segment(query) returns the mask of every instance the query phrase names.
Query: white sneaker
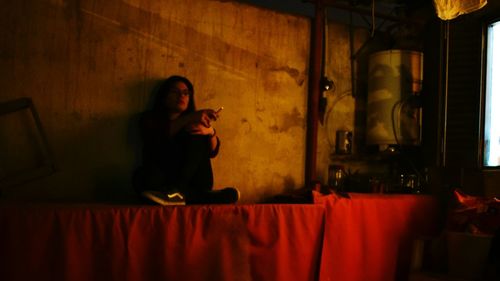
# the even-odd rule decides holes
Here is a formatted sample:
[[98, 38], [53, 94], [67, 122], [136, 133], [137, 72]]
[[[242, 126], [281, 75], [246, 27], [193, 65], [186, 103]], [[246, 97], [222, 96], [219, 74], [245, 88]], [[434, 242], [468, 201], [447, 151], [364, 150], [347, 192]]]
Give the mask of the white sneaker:
[[140, 194], [144, 197], [154, 202], [164, 206], [169, 205], [185, 205], [185, 201], [184, 197], [181, 193], [177, 192], [170, 193], [166, 192], [156, 191], [144, 191]]

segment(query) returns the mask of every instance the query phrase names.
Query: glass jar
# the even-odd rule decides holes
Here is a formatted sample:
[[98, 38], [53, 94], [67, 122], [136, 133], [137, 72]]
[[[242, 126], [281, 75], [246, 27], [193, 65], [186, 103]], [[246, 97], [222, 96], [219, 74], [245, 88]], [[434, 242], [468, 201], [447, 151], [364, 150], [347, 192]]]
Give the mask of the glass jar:
[[345, 173], [344, 166], [342, 165], [331, 165], [329, 166], [328, 175], [328, 186], [334, 190], [340, 191], [343, 191], [346, 174]]

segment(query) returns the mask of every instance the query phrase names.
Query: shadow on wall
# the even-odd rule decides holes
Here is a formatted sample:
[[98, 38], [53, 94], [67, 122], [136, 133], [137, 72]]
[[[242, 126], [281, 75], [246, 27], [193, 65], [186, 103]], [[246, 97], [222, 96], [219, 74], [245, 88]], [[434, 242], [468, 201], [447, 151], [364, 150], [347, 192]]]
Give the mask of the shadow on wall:
[[[282, 178], [283, 182], [282, 184], [271, 184], [263, 188], [263, 190], [268, 191], [260, 195], [262, 199], [257, 203], [311, 203], [312, 199], [309, 192], [304, 188], [297, 189], [297, 185], [294, 179], [290, 174]], [[275, 191], [271, 192], [275, 187], [280, 185], [284, 186], [283, 191], [277, 195]]]
[[[131, 200], [136, 202], [136, 195], [133, 190], [131, 181], [134, 170], [142, 163], [142, 144], [139, 127], [139, 123], [142, 112], [152, 109], [154, 98], [163, 79], [158, 78], [135, 82], [130, 85], [126, 94], [130, 104], [128, 108], [140, 108], [138, 112], [134, 112], [128, 117], [126, 132], [126, 148], [130, 153], [131, 157], [127, 167], [123, 166], [119, 164], [115, 165], [109, 164], [96, 170], [94, 179], [95, 183], [94, 197], [99, 201], [127, 202]], [[102, 128], [96, 128], [94, 132], [98, 135], [98, 131], [108, 129], [107, 125]], [[121, 120], [117, 119], [108, 122], [118, 122]], [[140, 105], [145, 105], [143, 109]]]
[[139, 81], [130, 86], [129, 94], [129, 98], [132, 102], [129, 108], [135, 108], [138, 104], [145, 105], [139, 112], [136, 112], [131, 115], [128, 123], [127, 138], [127, 143], [134, 154], [133, 169], [137, 168], [142, 162], [142, 142], [140, 134], [139, 125], [140, 118], [142, 113], [152, 109], [153, 107], [155, 97], [163, 79], [157, 78], [159, 79], [152, 79], [144, 81]]

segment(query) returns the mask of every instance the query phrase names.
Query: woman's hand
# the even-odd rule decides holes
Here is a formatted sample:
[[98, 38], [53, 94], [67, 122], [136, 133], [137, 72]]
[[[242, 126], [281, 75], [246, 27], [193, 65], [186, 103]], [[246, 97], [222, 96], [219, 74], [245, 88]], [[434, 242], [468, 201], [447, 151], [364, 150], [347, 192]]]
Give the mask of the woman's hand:
[[189, 133], [193, 135], [206, 135], [210, 136], [210, 149], [211, 157], [215, 157], [217, 155], [219, 142], [215, 129], [211, 126], [210, 121], [216, 121], [218, 117], [218, 112], [210, 109], [205, 109], [194, 112], [191, 119], [192, 121], [185, 126], [185, 130]]
[[215, 129], [212, 127], [207, 127], [200, 123], [196, 123], [198, 124], [192, 124], [187, 126], [186, 129], [190, 134], [197, 135], [208, 135], [213, 136], [215, 133]]
[[[168, 131], [170, 137], [175, 135], [181, 130], [185, 130], [193, 134], [213, 134], [213, 128], [211, 128], [211, 121], [214, 121], [218, 119], [218, 113], [211, 109], [203, 109], [184, 115], [182, 115], [177, 118], [170, 120], [169, 133]], [[199, 128], [200, 125], [206, 128]]]
[[194, 124], [190, 125], [185, 128], [187, 132], [193, 135], [205, 135], [209, 136], [210, 150], [211, 158], [215, 157], [217, 154], [218, 150], [219, 140], [217, 136], [216, 137], [216, 132], [214, 128], [212, 127], [206, 127], [199, 123], [198, 124]]
[[216, 121], [218, 117], [218, 115], [214, 110], [210, 109], [202, 109], [204, 110], [199, 110], [193, 113], [192, 112], [191, 121], [189, 125], [188, 123], [188, 127], [192, 125], [200, 124], [208, 128], [211, 127], [210, 122], [212, 121]]

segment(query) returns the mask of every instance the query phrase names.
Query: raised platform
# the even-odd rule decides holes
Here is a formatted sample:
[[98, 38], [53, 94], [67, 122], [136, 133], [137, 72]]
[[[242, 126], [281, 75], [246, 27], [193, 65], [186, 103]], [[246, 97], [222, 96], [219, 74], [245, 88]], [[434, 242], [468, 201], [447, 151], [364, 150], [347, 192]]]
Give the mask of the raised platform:
[[436, 201], [428, 196], [398, 195], [373, 195], [351, 194], [349, 199], [334, 196], [316, 197], [317, 204], [208, 205], [165, 207], [161, 206], [73, 204], [0, 204], [0, 280], [72, 280], [194, 280], [314, 280], [379, 281], [399, 280], [408, 273], [413, 238], [419, 235], [427, 235], [435, 232], [437, 206]]

